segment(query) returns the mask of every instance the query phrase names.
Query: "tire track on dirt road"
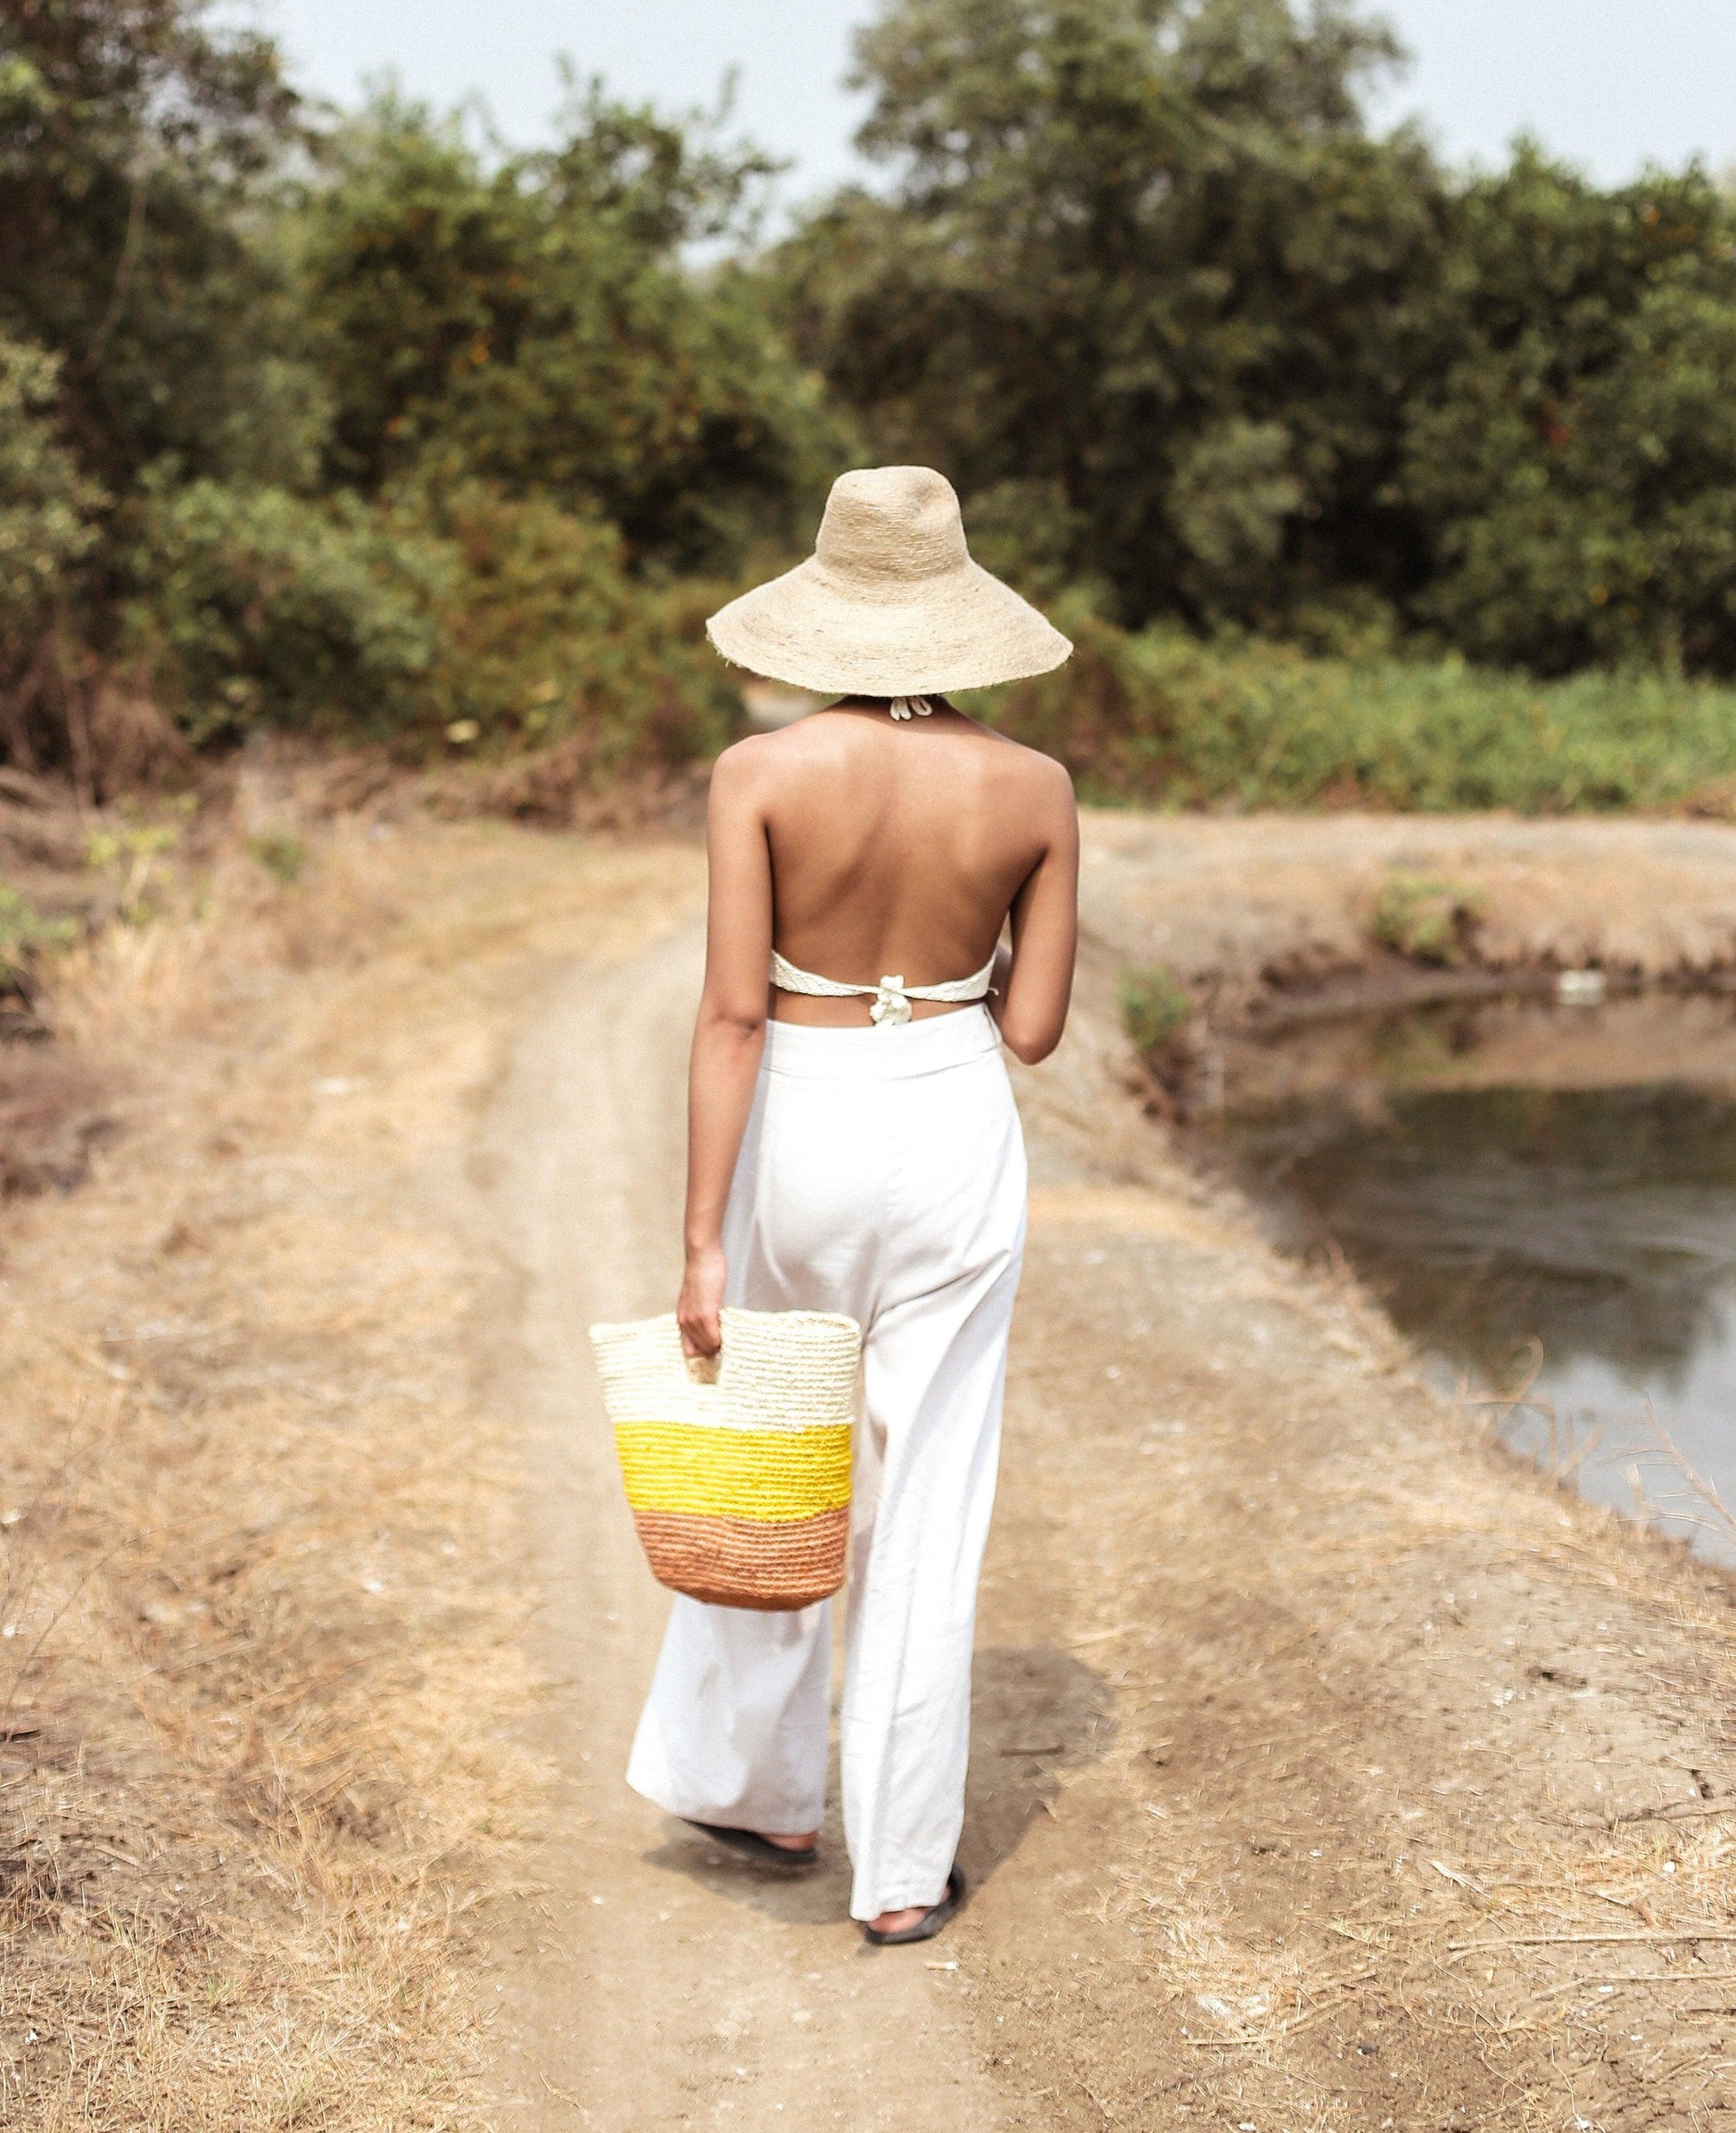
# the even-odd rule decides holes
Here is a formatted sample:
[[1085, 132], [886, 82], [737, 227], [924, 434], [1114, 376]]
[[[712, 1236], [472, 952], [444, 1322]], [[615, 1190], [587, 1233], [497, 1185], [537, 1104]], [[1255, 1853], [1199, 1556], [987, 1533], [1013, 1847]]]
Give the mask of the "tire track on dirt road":
[[1002, 2121], [921, 1952], [868, 1951], [846, 1915], [847, 1884], [835, 1808], [825, 1835], [826, 1865], [813, 1875], [781, 1882], [756, 1876], [628, 1790], [621, 1773], [667, 1610], [624, 1512], [584, 1334], [589, 1323], [667, 1309], [678, 1279], [686, 1047], [699, 981], [703, 943], [693, 925], [612, 971], [577, 966], [557, 984], [518, 1040], [477, 1131], [470, 1164], [478, 1218], [510, 1265], [511, 1320], [492, 1345], [492, 1399], [516, 1404], [530, 1435], [540, 1658], [551, 1686], [540, 1741], [559, 1774], [527, 1872], [541, 1893], [516, 1906], [496, 1947], [496, 2088], [503, 2127], [653, 2133], [678, 2126], [991, 2129]]

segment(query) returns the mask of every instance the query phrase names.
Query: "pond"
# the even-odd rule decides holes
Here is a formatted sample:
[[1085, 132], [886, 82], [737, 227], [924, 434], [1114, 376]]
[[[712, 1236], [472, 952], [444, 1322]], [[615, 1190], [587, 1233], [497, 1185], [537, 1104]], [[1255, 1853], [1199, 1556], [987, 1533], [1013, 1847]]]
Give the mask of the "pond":
[[1653, 993], [1587, 1006], [1533, 998], [1489, 1000], [1323, 1021], [1229, 1047], [1223, 1062], [1223, 1108], [1192, 1128], [1198, 1146], [1238, 1178], [1286, 1247], [1344, 1258], [1420, 1349], [1428, 1376], [1474, 1398], [1526, 1387], [1526, 1400], [1502, 1424], [1509, 1439], [1599, 1500], [1645, 1513], [1719, 1558], [1736, 1560], [1736, 1526], [1710, 1497], [1736, 1509], [1736, 999]]

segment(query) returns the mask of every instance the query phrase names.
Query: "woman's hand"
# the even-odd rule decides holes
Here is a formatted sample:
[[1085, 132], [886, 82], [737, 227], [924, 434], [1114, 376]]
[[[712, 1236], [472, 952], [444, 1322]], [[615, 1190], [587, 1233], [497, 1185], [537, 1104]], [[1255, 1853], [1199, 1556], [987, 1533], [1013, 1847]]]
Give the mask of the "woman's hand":
[[676, 1310], [684, 1354], [690, 1357], [707, 1357], [717, 1353], [721, 1347], [721, 1323], [719, 1315], [723, 1297], [726, 1266], [721, 1245], [689, 1253]]

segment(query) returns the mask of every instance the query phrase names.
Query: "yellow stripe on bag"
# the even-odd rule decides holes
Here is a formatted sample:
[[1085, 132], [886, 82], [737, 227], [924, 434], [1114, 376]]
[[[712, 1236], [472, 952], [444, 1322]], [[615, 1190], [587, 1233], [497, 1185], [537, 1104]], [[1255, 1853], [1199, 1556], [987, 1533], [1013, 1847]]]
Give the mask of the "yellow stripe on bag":
[[794, 1431], [753, 1430], [647, 1421], [616, 1425], [616, 1447], [629, 1504], [634, 1511], [724, 1517], [770, 1521], [799, 1519], [846, 1507], [850, 1502], [850, 1426], [825, 1426]]

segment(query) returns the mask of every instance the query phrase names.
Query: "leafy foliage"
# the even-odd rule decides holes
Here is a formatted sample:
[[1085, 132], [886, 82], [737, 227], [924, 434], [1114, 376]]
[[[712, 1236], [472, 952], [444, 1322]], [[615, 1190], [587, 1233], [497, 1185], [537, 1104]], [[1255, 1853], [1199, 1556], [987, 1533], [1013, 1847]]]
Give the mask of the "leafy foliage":
[[1474, 657], [1558, 673], [1590, 664], [1653, 663], [1736, 672], [1736, 230], [1730, 203], [1700, 172], [1647, 179], [1608, 194], [1524, 149], [1508, 173], [1473, 184], [1456, 208], [1457, 236], [1438, 301], [1451, 361], [1415, 398], [1409, 414], [1403, 469], [1396, 486], [1431, 542], [1432, 565], [1416, 601], [1417, 613]]
[[1066, 673], [1011, 690], [994, 715], [1065, 758], [1095, 795], [1221, 804], [1719, 807], [1736, 784], [1733, 699], [1683, 675], [1736, 676], [1736, 204], [1696, 169], [1606, 192], [1526, 147], [1499, 174], [1455, 177], [1408, 130], [1372, 135], [1360, 100], [1396, 47], [1346, 0], [888, 0], [858, 42], [883, 190], [845, 189], [759, 257], [753, 210], [771, 164], [707, 122], [670, 120], [572, 85], [552, 147], [520, 154], [391, 95], [333, 125], [299, 108], [269, 38], [227, 27], [214, 0], [15, 0], [0, 13], [0, 751], [92, 769], [92, 707], [154, 693], [187, 738], [221, 746], [263, 724], [376, 736], [413, 753], [560, 745], [565, 775], [593, 781], [713, 751], [740, 716], [733, 688], [700, 635], [706, 607], [805, 545], [831, 475], [862, 456], [938, 463], [958, 483], [980, 558], [1055, 607], [1081, 648]]
[[145, 589], [130, 610], [128, 649], [149, 662], [182, 730], [196, 741], [237, 737], [260, 725], [394, 740], [425, 753], [454, 730], [485, 748], [565, 739], [593, 730], [597, 776], [644, 761], [678, 764], [720, 747], [729, 735], [732, 692], [714, 656], [701, 651], [692, 599], [640, 588], [624, 573], [621, 534], [605, 520], [568, 516], [546, 499], [513, 500], [474, 483], [434, 500], [407, 492], [389, 510], [346, 496], [314, 502], [279, 490], [239, 490], [204, 481], [163, 492], [141, 514], [134, 575]]
[[1372, 913], [1375, 938], [1411, 960], [1439, 966], [1456, 966], [1465, 960], [1482, 902], [1477, 893], [1439, 878], [1396, 869], [1380, 886]]
[[296, 106], [271, 42], [256, 32], [212, 29], [205, 0], [13, 0], [0, 20], [0, 327], [59, 353], [65, 425], [88, 472], [116, 492], [164, 453], [197, 473], [236, 470], [257, 445], [275, 454], [298, 383], [282, 363], [283, 321], [274, 314], [275, 278], [267, 249], [252, 239], [241, 211], [295, 130]]
[[628, 575], [621, 533], [599, 517], [570, 515], [545, 498], [516, 500], [474, 484], [447, 494], [421, 523], [441, 542], [449, 571], [435, 614], [441, 646], [427, 699], [427, 715], [434, 723], [469, 722], [485, 746], [583, 740], [593, 782], [633, 765], [676, 765], [715, 752], [730, 739], [740, 708], [726, 674], [702, 640], [702, 616], [723, 597], [703, 583], [649, 589]]
[[220, 744], [262, 724], [388, 738], [421, 750], [452, 728], [483, 746], [582, 734], [598, 775], [642, 758], [681, 759], [727, 739], [734, 695], [699, 642], [693, 597], [649, 580], [672, 569], [738, 569], [749, 548], [781, 551], [844, 450], [820, 384], [790, 360], [769, 325], [761, 286], [737, 263], [689, 268], [684, 245], [744, 235], [764, 158], [719, 148], [703, 131], [610, 103], [596, 87], [571, 100], [556, 148], [508, 157], [390, 97], [323, 136], [307, 128], [269, 39], [221, 29], [203, 0], [22, 0], [0, 19], [0, 325], [30, 339], [0, 341], [0, 637], [28, 638], [49, 588], [68, 609], [53, 660], [7, 663], [0, 745], [52, 757], [62, 696], [117, 657], [145, 675], [187, 737]]
[[1555, 682], [1474, 669], [1454, 654], [1428, 662], [1379, 656], [1319, 657], [1296, 646], [1254, 640], [1205, 644], [1169, 624], [1132, 634], [1064, 605], [1058, 616], [1079, 649], [1059, 674], [1010, 688], [988, 711], [1004, 729], [1065, 761], [1086, 798], [1103, 802], [1250, 807], [1343, 805], [1437, 812], [1505, 807], [1542, 814], [1690, 805], [1728, 814], [1736, 788], [1736, 690], [1652, 674], [1584, 674]]
[[14, 641], [42, 616], [66, 567], [89, 550], [96, 537], [89, 517], [103, 499], [59, 441], [52, 417], [59, 363], [45, 351], [0, 337], [0, 643]]
[[288, 831], [280, 829], [260, 831], [246, 839], [247, 853], [280, 887], [293, 886], [304, 869], [308, 855], [304, 840]]
[[737, 267], [723, 264], [702, 279], [682, 269], [675, 254], [687, 240], [729, 230], [763, 159], [697, 149], [681, 128], [604, 101], [596, 91], [571, 108], [560, 145], [485, 166], [455, 126], [435, 124], [423, 110], [385, 100], [338, 136], [331, 180], [314, 193], [303, 215], [302, 261], [310, 329], [335, 409], [327, 460], [333, 478], [374, 494], [398, 480], [481, 479], [516, 495], [541, 494], [567, 510], [600, 511], [620, 527], [632, 553], [689, 568], [715, 566], [765, 533], [790, 535], [794, 506], [815, 501], [837, 458], [839, 436], [813, 382], [797, 369], [770, 334], [757, 286]]
[[79, 930], [76, 921], [63, 916], [52, 917], [42, 914], [29, 900], [9, 884], [0, 881], [0, 994], [24, 989], [34, 964], [42, 955], [63, 950], [75, 943]]
[[895, 170], [889, 195], [847, 192], [811, 218], [778, 260], [791, 331], [884, 458], [933, 459], [955, 476], [990, 559], [1040, 594], [1087, 583], [1119, 621], [1253, 625], [1326, 647], [1420, 634], [1482, 660], [1554, 674], [1620, 663], [1736, 671], [1736, 206], [1698, 169], [1606, 193], [1525, 147], [1502, 175], [1455, 181], [1408, 132], [1371, 138], [1357, 95], [1394, 51], [1385, 34], [1337, 5], [1303, 13], [1286, 0], [893, 0], [859, 41], [859, 79], [876, 98], [862, 139]]
[[1154, 1054], [1181, 1037], [1193, 1018], [1194, 1002], [1186, 988], [1172, 972], [1161, 965], [1122, 972], [1119, 981], [1118, 998], [1124, 1028], [1138, 1052]]
[[134, 562], [135, 578], [148, 590], [131, 611], [131, 649], [149, 658], [184, 730], [196, 741], [238, 735], [263, 721], [305, 730], [383, 735], [410, 723], [438, 645], [428, 611], [439, 593], [442, 559], [424, 544], [392, 537], [378, 519], [358, 507], [327, 507], [276, 489], [237, 489], [204, 480], [152, 496], [143, 514]]
[[897, 0], [859, 40], [860, 79], [876, 93], [863, 143], [898, 169], [890, 198], [850, 192], [812, 219], [779, 261], [795, 337], [863, 422], [877, 457], [933, 458], [1001, 524], [1027, 508], [1071, 576], [1104, 584], [1124, 621], [1171, 610], [1195, 621], [1270, 619], [1350, 580], [1399, 590], [1411, 542], [1386, 497], [1402, 443], [1402, 388], [1424, 355], [1428, 318], [1418, 303], [1440, 270], [1448, 201], [1426, 150], [1407, 134], [1371, 142], [1358, 114], [1357, 87], [1393, 56], [1388, 36], [1334, 7], [1300, 21], [1284, 0]]

